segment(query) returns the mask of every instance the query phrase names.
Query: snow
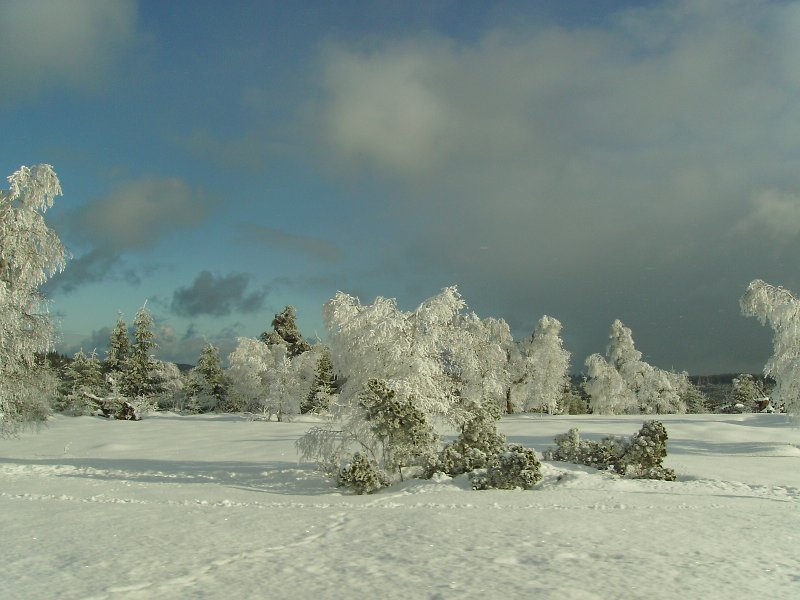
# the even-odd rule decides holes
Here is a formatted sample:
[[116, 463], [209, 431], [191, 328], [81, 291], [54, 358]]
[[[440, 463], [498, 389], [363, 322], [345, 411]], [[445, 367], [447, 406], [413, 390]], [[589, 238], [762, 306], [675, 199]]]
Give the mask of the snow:
[[[353, 496], [336, 489], [309, 464], [298, 464], [293, 442], [313, 425], [311, 417], [292, 423], [260, 422], [229, 415], [178, 416], [167, 412], [136, 422], [108, 421], [95, 417], [54, 417], [45, 429], [0, 442], [0, 598], [121, 598], [537, 598], [548, 599], [647, 598], [800, 598], [800, 432], [779, 414], [675, 415], [662, 417], [670, 437], [666, 465], [678, 471], [678, 482], [622, 480], [583, 466], [543, 462], [544, 479], [530, 491], [471, 491], [465, 477], [407, 481], [371, 496]], [[504, 417], [501, 426], [509, 440], [542, 450], [551, 445], [553, 436], [578, 426], [582, 437], [596, 439], [609, 434], [630, 435], [641, 427], [642, 416], [513, 416]]]

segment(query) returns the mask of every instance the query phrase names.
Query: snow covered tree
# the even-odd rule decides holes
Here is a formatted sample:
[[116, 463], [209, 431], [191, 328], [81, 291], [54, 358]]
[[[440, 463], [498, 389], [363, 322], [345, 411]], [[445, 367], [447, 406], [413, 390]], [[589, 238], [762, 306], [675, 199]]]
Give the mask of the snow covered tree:
[[187, 384], [185, 391], [191, 409], [200, 412], [220, 409], [226, 407], [229, 381], [223, 370], [218, 348], [212, 344], [206, 344], [202, 350], [196, 366], [187, 377]]
[[327, 411], [335, 393], [335, 376], [329, 348], [326, 346], [321, 346], [319, 355], [311, 388], [300, 408], [302, 413]]
[[432, 424], [443, 418], [456, 425], [462, 422], [471, 402], [503, 406], [508, 380], [505, 368], [507, 357], [500, 341], [509, 328], [503, 321], [495, 319], [480, 320], [475, 314], [464, 314], [465, 304], [456, 287], [448, 287], [410, 312], [400, 311], [395, 300], [379, 297], [371, 305], [362, 305], [356, 298], [340, 292], [324, 306], [323, 313], [329, 333], [328, 339], [334, 360], [343, 381], [338, 400], [332, 409], [329, 423], [311, 429], [297, 444], [303, 458], [314, 458], [333, 475], [338, 471], [342, 462], [355, 448], [360, 450], [373, 444], [374, 436], [365, 421], [359, 401], [370, 380], [381, 380], [401, 404], [409, 402]]
[[106, 360], [106, 366], [107, 370], [117, 372], [123, 369], [130, 354], [130, 343], [127, 326], [120, 312], [116, 324], [110, 336], [109, 345]]
[[105, 385], [101, 364], [94, 350], [88, 357], [82, 349], [75, 353], [72, 361], [64, 369], [64, 381], [65, 387], [62, 400], [59, 407], [63, 411], [76, 415], [88, 414], [95, 405], [94, 398], [103, 394]]
[[290, 358], [293, 358], [307, 351], [311, 350], [311, 345], [304, 340], [296, 323], [296, 311], [295, 307], [291, 305], [287, 305], [281, 313], [276, 314], [272, 322], [273, 330], [262, 333], [260, 337], [261, 341], [268, 345], [273, 345], [277, 343], [285, 343]]
[[229, 355], [229, 405], [232, 410], [259, 413], [269, 418], [274, 415], [280, 422], [300, 412], [300, 401], [308, 395], [313, 380], [317, 357], [315, 352], [305, 352], [292, 359], [288, 354], [286, 344], [281, 343], [270, 346], [252, 338], [239, 338], [236, 349]]
[[787, 289], [765, 283], [761, 280], [753, 280], [739, 302], [744, 316], [755, 316], [762, 324], [769, 324], [773, 331], [773, 354], [764, 367], [764, 374], [773, 378], [776, 385], [772, 392], [773, 404], [777, 406], [783, 405], [787, 413], [793, 415], [795, 421], [800, 421], [800, 300]]
[[403, 478], [402, 468], [415, 465], [426, 464], [432, 460], [438, 446], [439, 438], [421, 410], [408, 398], [401, 398], [382, 381], [374, 379], [369, 381], [361, 396], [359, 404], [373, 437], [375, 443], [367, 447], [381, 468], [389, 472], [397, 471], [401, 481]]
[[51, 166], [42, 164], [32, 167], [22, 167], [8, 178], [10, 190], [0, 190], [0, 436], [14, 435], [22, 427], [44, 421], [49, 413], [48, 402], [56, 393], [56, 380], [49, 372], [45, 361], [38, 358], [36, 354], [43, 354], [52, 348], [54, 329], [47, 310], [47, 303], [39, 288], [53, 275], [63, 270], [68, 255], [56, 233], [46, 225], [43, 214], [52, 206], [54, 197], [62, 194], [60, 184]]
[[755, 380], [751, 374], [741, 374], [732, 380], [731, 401], [731, 405], [741, 412], [757, 412], [756, 407], [757, 401], [764, 396], [764, 392]]
[[613, 414], [630, 413], [685, 413], [685, 406], [681, 399], [679, 390], [687, 385], [685, 375], [668, 372], [652, 366], [641, 360], [641, 353], [635, 348], [631, 330], [623, 325], [621, 321], [615, 320], [611, 328], [606, 355], [607, 360], [596, 354], [587, 358], [586, 364], [589, 369], [590, 380], [585, 387], [592, 397], [590, 402], [593, 412]]
[[592, 354], [587, 358], [585, 363], [588, 370], [588, 378], [585, 384], [585, 388], [590, 397], [589, 406], [594, 414], [629, 414], [637, 412], [638, 408], [635, 393], [628, 387], [617, 369], [600, 354]]
[[157, 376], [157, 364], [151, 353], [156, 346], [154, 329], [154, 319], [146, 307], [146, 303], [137, 313], [134, 323], [134, 341], [131, 346], [130, 353], [125, 362], [121, 385], [122, 392], [129, 398], [153, 398], [161, 392]]
[[563, 342], [560, 336], [562, 325], [557, 319], [545, 315], [540, 319], [532, 336], [522, 347], [521, 359], [517, 368], [522, 372], [512, 392], [515, 405], [525, 411], [545, 411], [551, 414], [557, 413], [565, 391], [569, 385], [569, 365], [570, 353], [563, 348]]

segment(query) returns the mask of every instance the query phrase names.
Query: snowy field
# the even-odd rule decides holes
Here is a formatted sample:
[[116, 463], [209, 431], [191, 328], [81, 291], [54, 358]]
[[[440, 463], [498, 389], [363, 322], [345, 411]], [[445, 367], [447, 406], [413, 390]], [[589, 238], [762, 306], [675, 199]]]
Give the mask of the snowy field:
[[[55, 417], [43, 431], [0, 442], [0, 599], [325, 598], [460, 598], [613, 599], [619, 598], [800, 599], [800, 434], [780, 415], [677, 415], [663, 417], [670, 439], [666, 465], [678, 471], [677, 482], [620, 480], [580, 466], [543, 462], [544, 480], [529, 491], [471, 491], [466, 478], [406, 482], [370, 496], [344, 495], [306, 464], [298, 464], [293, 443], [312, 423], [251, 422], [231, 415], [180, 416], [160, 413], [141, 422], [108, 421], [94, 417]], [[510, 440], [542, 450], [551, 445], [553, 436], [576, 425], [585, 437], [632, 434], [641, 427], [642, 417], [546, 417], [506, 416], [501, 425]]]

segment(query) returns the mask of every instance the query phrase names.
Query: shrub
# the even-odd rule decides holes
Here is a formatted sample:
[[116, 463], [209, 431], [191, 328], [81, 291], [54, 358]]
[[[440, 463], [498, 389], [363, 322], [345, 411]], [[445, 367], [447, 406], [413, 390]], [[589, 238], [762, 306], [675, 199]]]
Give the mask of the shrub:
[[488, 466], [485, 473], [477, 473], [471, 476], [473, 489], [477, 490], [494, 489], [514, 489], [518, 488], [529, 489], [542, 478], [540, 470], [540, 464], [533, 450], [524, 447], [518, 444], [509, 444], [502, 453], [497, 456], [497, 460]]
[[662, 462], [666, 455], [666, 442], [668, 438], [665, 427], [660, 421], [646, 421], [640, 430], [629, 439], [612, 436], [605, 437], [599, 441], [581, 440], [577, 429], [571, 429], [565, 434], [557, 435], [554, 439], [557, 448], [547, 450], [542, 454], [545, 460], [554, 460], [586, 465], [602, 470], [607, 470], [631, 478], [641, 478], [667, 480], [676, 480], [675, 471], [662, 466]]
[[358, 452], [356, 452], [348, 463], [340, 469], [337, 479], [337, 486], [342, 487], [349, 488], [357, 494], [369, 494], [389, 485], [390, 481], [386, 473], [378, 467], [377, 463]]
[[455, 476], [478, 469], [483, 469], [494, 463], [499, 455], [503, 452], [506, 439], [504, 435], [497, 431], [496, 424], [500, 417], [499, 408], [492, 403], [481, 404], [474, 402], [467, 407], [461, 432], [458, 438], [452, 442], [445, 445], [435, 460], [427, 467], [425, 475], [431, 478], [434, 473], [441, 472], [451, 476]]

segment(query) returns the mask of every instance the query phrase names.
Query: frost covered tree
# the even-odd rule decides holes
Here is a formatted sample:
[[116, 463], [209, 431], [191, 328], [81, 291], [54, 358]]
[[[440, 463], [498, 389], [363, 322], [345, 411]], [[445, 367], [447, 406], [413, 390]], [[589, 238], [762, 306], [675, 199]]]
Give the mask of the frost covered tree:
[[362, 305], [356, 298], [340, 292], [325, 305], [323, 312], [334, 362], [343, 381], [338, 400], [331, 412], [331, 423], [311, 429], [297, 444], [303, 457], [316, 459], [333, 474], [339, 470], [341, 463], [353, 450], [374, 445], [374, 437], [365, 420], [359, 401], [370, 380], [381, 380], [400, 403], [410, 402], [430, 424], [443, 418], [458, 426], [463, 421], [470, 402], [503, 404], [508, 383], [505, 370], [506, 354], [499, 340], [508, 326], [499, 319], [482, 320], [472, 313], [464, 314], [465, 304], [456, 287], [450, 287], [419, 305], [416, 310], [408, 312], [399, 309], [395, 300], [378, 297], [372, 304]]
[[606, 359], [596, 354], [589, 357], [586, 362], [590, 378], [585, 387], [592, 397], [590, 404], [594, 412], [616, 414], [637, 412], [646, 414], [679, 413], [685, 412], [685, 405], [681, 399], [680, 390], [689, 384], [685, 374], [677, 374], [654, 367], [641, 360], [642, 355], [634, 346], [631, 330], [623, 325], [621, 321], [615, 319], [609, 335], [610, 340], [606, 353]]
[[307, 396], [312, 383], [317, 359], [316, 352], [306, 352], [290, 359], [286, 344], [281, 343], [270, 346], [251, 338], [239, 338], [237, 346], [229, 356], [228, 376], [230, 381], [229, 394], [229, 405], [233, 410], [262, 414], [268, 418], [274, 415], [281, 422], [300, 412], [300, 401]]
[[562, 325], [557, 319], [545, 315], [539, 321], [531, 338], [522, 345], [518, 367], [520, 374], [512, 392], [515, 406], [524, 411], [545, 411], [551, 414], [557, 413], [564, 394], [569, 385], [569, 369], [570, 353], [563, 348], [563, 342], [560, 336]]
[[123, 369], [130, 354], [130, 343], [127, 326], [121, 313], [119, 313], [117, 321], [110, 337], [106, 360], [106, 367], [108, 371], [118, 372]]
[[311, 350], [312, 346], [304, 340], [296, 323], [296, 308], [291, 305], [287, 305], [281, 313], [276, 314], [272, 322], [273, 330], [262, 333], [260, 337], [261, 341], [268, 345], [283, 343], [287, 346], [287, 351], [291, 359], [305, 352]]
[[775, 386], [772, 392], [773, 404], [777, 406], [783, 405], [787, 413], [792, 414], [795, 421], [800, 421], [800, 300], [790, 291], [781, 287], [768, 284], [761, 280], [753, 280], [739, 302], [744, 316], [755, 316], [762, 324], [769, 324], [773, 331], [773, 354], [764, 366], [764, 374], [775, 379]]
[[585, 364], [588, 370], [588, 378], [585, 384], [585, 388], [590, 397], [589, 406], [594, 414], [629, 414], [637, 412], [638, 408], [635, 393], [628, 387], [617, 369], [601, 355], [596, 353], [587, 358]]
[[22, 427], [44, 421], [49, 413], [48, 402], [56, 393], [56, 380], [49, 371], [45, 361], [37, 357], [52, 348], [54, 331], [40, 287], [53, 275], [63, 270], [67, 256], [59, 237], [44, 221], [44, 214], [52, 205], [55, 196], [61, 195], [60, 182], [51, 166], [42, 164], [30, 168], [22, 167], [8, 178], [10, 189], [0, 191], [0, 436], [14, 435]]

